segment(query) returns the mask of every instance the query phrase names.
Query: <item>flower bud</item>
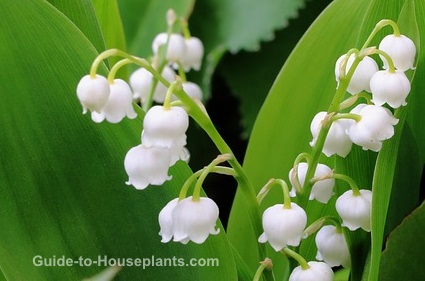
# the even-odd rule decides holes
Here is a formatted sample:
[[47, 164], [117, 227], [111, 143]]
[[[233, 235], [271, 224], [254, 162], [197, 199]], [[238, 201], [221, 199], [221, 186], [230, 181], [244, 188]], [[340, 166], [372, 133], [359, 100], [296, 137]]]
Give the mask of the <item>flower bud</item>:
[[138, 117], [133, 107], [132, 102], [133, 102], [131, 89], [126, 82], [120, 79], [115, 79], [114, 83], [110, 84], [110, 93], [108, 101], [106, 105], [102, 109], [100, 113], [92, 112], [92, 120], [98, 123], [102, 122], [105, 118], [109, 123], [118, 123], [126, 116], [131, 119]]
[[173, 241], [186, 244], [190, 241], [199, 244], [203, 243], [208, 238], [209, 234], [216, 235], [220, 232], [220, 229], [215, 229], [215, 226], [218, 219], [219, 213], [218, 207], [214, 201], [206, 197], [202, 197], [197, 201], [193, 200], [192, 196], [191, 196], [178, 202], [172, 213], [173, 229], [173, 234], [174, 238]]
[[[333, 190], [335, 183], [335, 179], [331, 178], [321, 180], [314, 183], [312, 187], [309, 200], [317, 199], [316, 200], [322, 203], [327, 203], [333, 194]], [[305, 182], [305, 179], [308, 168], [308, 164], [303, 162], [298, 164], [298, 168], [297, 173], [300, 185], [303, 186]], [[328, 166], [319, 163], [316, 169], [314, 176], [315, 178], [319, 178], [324, 177], [331, 173], [332, 171]], [[289, 179], [293, 187], [296, 183], [294, 182], [292, 177], [293, 169], [291, 169], [289, 173]], [[295, 197], [296, 195], [294, 187], [290, 193], [291, 197]]]
[[[357, 67], [351, 79], [347, 88], [348, 92], [353, 95], [358, 93], [362, 91], [366, 91], [370, 92], [370, 80], [373, 74], [379, 70], [377, 63], [371, 58], [366, 55], [360, 62]], [[335, 73], [336, 81], [339, 83], [341, 73], [340, 73], [343, 60], [348, 55], [344, 54], [337, 61], [335, 67]], [[353, 63], [355, 58], [355, 54], [351, 54], [346, 64], [345, 73], [348, 73]]]
[[[392, 34], [384, 37], [380, 43], [378, 48], [386, 53], [390, 56], [393, 61], [395, 68], [402, 71], [405, 71], [409, 69], [414, 69], [414, 61], [416, 53], [416, 48], [412, 40], [407, 37], [403, 35], [397, 36]], [[386, 59], [381, 55], [380, 56], [384, 65], [384, 69], [388, 69], [388, 63]]]
[[325, 263], [321, 262], [310, 261], [309, 263], [308, 261], [309, 269], [302, 269], [300, 265], [294, 269], [289, 277], [289, 281], [313, 281], [311, 280], [318, 281], [333, 281], [334, 274], [330, 266]]
[[397, 108], [403, 105], [403, 106], [407, 104], [405, 100], [409, 93], [411, 88], [410, 83], [404, 72], [397, 70], [393, 73], [386, 71], [379, 71], [374, 74], [371, 79], [370, 83], [372, 94], [373, 103], [380, 106], [387, 102], [392, 108]]
[[369, 190], [360, 190], [360, 195], [355, 195], [352, 190], [348, 190], [339, 197], [336, 202], [336, 209], [339, 215], [343, 221], [342, 225], [353, 231], [359, 228], [361, 228], [369, 233], [371, 229], [370, 224], [371, 206], [372, 196], [372, 192]]
[[316, 257], [317, 260], [322, 260], [332, 267], [341, 265], [346, 268], [349, 268], [351, 262], [350, 255], [347, 243], [344, 235], [342, 231], [338, 231], [336, 227], [332, 225], [326, 225], [321, 228], [316, 235], [315, 240], [318, 251]]
[[279, 251], [288, 245], [293, 246], [298, 246], [303, 235], [303, 231], [307, 222], [307, 216], [304, 210], [295, 203], [291, 203], [291, 208], [284, 208], [283, 204], [277, 204], [265, 210], [262, 217], [262, 223], [264, 231], [261, 235], [258, 240], [260, 243], [264, 243], [268, 241], [275, 251]]
[[78, 99], [83, 107], [83, 114], [87, 113], [87, 109], [93, 111], [100, 112], [107, 102], [110, 94], [110, 87], [108, 82], [106, 78], [100, 75], [96, 75], [94, 78], [89, 75], [85, 75], [79, 82], [76, 90]]
[[360, 146], [365, 150], [369, 149], [376, 152], [382, 148], [382, 141], [391, 138], [394, 134], [394, 130], [393, 126], [397, 124], [399, 120], [392, 116], [391, 111], [386, 108], [375, 105], [360, 104], [351, 110], [351, 113], [357, 114], [361, 116], [361, 120], [353, 124], [347, 131], [348, 135], [352, 142]]
[[[327, 135], [323, 149], [323, 153], [328, 157], [333, 156], [331, 155], [336, 154], [342, 157], [346, 157], [351, 150], [352, 142], [346, 133], [347, 129], [355, 122], [349, 119], [339, 119], [332, 122], [331, 126]], [[321, 122], [323, 121], [327, 114], [328, 113], [323, 111], [315, 115], [310, 126], [310, 130], [314, 139], [310, 143], [311, 146], [314, 146], [316, 142], [321, 126]]]

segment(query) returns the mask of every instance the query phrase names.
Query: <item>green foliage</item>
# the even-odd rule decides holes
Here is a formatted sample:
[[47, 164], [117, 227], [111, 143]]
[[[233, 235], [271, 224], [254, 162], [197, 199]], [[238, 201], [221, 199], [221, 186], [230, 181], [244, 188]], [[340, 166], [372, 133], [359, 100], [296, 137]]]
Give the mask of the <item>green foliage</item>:
[[[218, 258], [220, 267], [126, 267], [118, 275], [117, 280], [163, 280], [173, 276], [173, 280], [201, 279], [206, 280], [235, 280], [237, 273], [231, 250], [224, 233], [210, 238], [202, 245], [161, 244], [158, 234], [157, 214], [169, 200], [176, 197], [180, 188], [190, 171], [185, 164], [176, 165], [172, 170], [174, 180], [157, 188], [153, 187], [141, 192], [125, 185], [127, 177], [123, 168], [123, 159], [129, 148], [140, 143], [141, 122], [143, 114], [138, 109], [139, 119], [124, 121], [118, 125], [92, 122], [89, 117], [81, 114], [82, 109], [75, 95], [75, 88], [80, 78], [88, 72], [91, 63], [97, 54], [95, 48], [76, 26], [47, 2], [40, 0], [28, 1], [1, 1], [0, 22], [1, 26], [0, 33], [1, 74], [0, 92], [3, 100], [0, 106], [0, 122], [2, 126], [0, 172], [1, 190], [0, 222], [4, 227], [0, 231], [0, 266], [7, 280], [79, 280], [98, 274], [105, 266], [39, 267], [33, 266], [33, 258], [37, 255], [48, 258], [65, 256], [75, 259], [80, 257], [96, 259], [98, 255], [113, 258], [169, 258], [173, 257], [190, 258]], [[99, 72], [106, 74], [104, 66]]]
[[403, 222], [391, 233], [388, 239], [385, 250], [382, 255], [382, 259], [380, 267], [380, 273], [379, 280], [391, 281], [396, 280], [422, 280], [425, 275], [425, 269], [423, 266], [425, 242], [425, 237], [423, 234], [423, 230], [425, 227], [425, 203], [422, 203], [415, 211], [405, 218]]

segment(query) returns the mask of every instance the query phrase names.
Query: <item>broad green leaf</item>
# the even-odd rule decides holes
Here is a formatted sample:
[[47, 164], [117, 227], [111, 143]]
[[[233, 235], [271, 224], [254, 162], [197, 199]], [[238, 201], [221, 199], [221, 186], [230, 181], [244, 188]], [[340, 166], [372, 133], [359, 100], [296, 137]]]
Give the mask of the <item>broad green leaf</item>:
[[[404, 123], [409, 107], [398, 108], [399, 123], [395, 129], [395, 137], [384, 143], [383, 147], [378, 156], [374, 173], [374, 177], [372, 187], [374, 194], [372, 201], [371, 226], [372, 228], [372, 243], [370, 265], [367, 279], [371, 281], [378, 280], [379, 270], [379, 265], [387, 215], [391, 192], [394, 182], [394, 178], [396, 166], [397, 156], [399, 149], [400, 141]], [[419, 27], [416, 19], [415, 0], [407, 0], [398, 12], [397, 18], [401, 31], [412, 39], [418, 47], [418, 58], [422, 55], [419, 39]], [[422, 79], [414, 79], [413, 84], [419, 83], [423, 84]], [[410, 96], [422, 94], [419, 92], [411, 91]], [[417, 176], [410, 174], [410, 177]], [[412, 73], [408, 73], [412, 77]], [[410, 173], [418, 170], [416, 169]]]
[[235, 53], [241, 50], [258, 51], [262, 41], [271, 41], [274, 37], [275, 31], [288, 25], [288, 20], [297, 17], [299, 9], [304, 6], [305, 0], [268, 0], [264, 1], [244, 0], [229, 1], [223, 0], [205, 0], [203, 1], [197, 1], [192, 15], [189, 22], [193, 34], [201, 39], [204, 43], [206, 56], [203, 62], [203, 69], [199, 72], [190, 73], [189, 78], [201, 85], [205, 97], [209, 98], [211, 94], [209, 82], [220, 57], [216, 54], [222, 54], [227, 51]]
[[226, 81], [230, 87], [233, 94], [239, 99], [240, 103], [241, 122], [244, 130], [243, 137], [248, 138], [262, 104], [264, 101], [270, 88], [285, 60], [301, 37], [313, 21], [319, 14], [331, 1], [308, 1], [304, 9], [300, 10], [298, 17], [290, 21], [287, 27], [275, 33], [275, 37], [272, 41], [262, 43], [259, 51], [253, 52], [242, 51], [236, 54], [228, 54], [223, 58], [217, 71]]
[[[90, 41], [63, 15], [44, 0], [20, 1], [0, 0], [0, 54], [2, 63], [0, 67], [0, 118], [1, 128], [0, 149], [2, 153], [0, 160], [0, 222], [3, 226], [0, 231], [0, 267], [7, 280], [79, 280], [96, 275], [110, 264], [64, 267], [34, 266], [34, 257], [38, 256], [46, 258], [96, 259], [140, 258], [151, 266], [126, 266], [118, 275], [116, 280], [167, 280], [171, 275], [173, 280], [236, 280], [237, 273], [230, 246], [224, 234], [210, 237], [202, 246], [191, 243], [184, 245], [175, 243], [161, 244], [158, 229], [157, 214], [168, 201], [176, 197], [181, 186], [190, 173], [187, 165], [180, 163], [171, 169], [173, 180], [160, 187], [153, 187], [140, 191], [123, 184], [127, 179], [123, 166], [123, 159], [129, 148], [140, 143], [142, 112], [137, 109], [140, 116], [135, 120], [126, 120], [118, 124], [95, 124], [89, 117], [81, 114], [82, 109], [75, 95], [75, 88], [80, 78], [87, 73], [91, 64], [97, 53]], [[219, 266], [185, 266], [192, 258], [217, 259]], [[160, 259], [166, 257], [169, 265], [174, 257], [184, 259], [183, 266], [161, 266]], [[99, 72], [106, 75], [106, 69], [102, 67]]]
[[[93, 5], [102, 31], [105, 43], [107, 49], [115, 48], [126, 51], [126, 43], [125, 36], [120, 14], [118, 8], [117, 0], [92, 0]], [[121, 58], [112, 58], [109, 60], [112, 65]], [[126, 74], [125, 73], [120, 76], [125, 78]]]
[[97, 20], [96, 14], [91, 0], [80, 0], [76, 1], [58, 0], [48, 0], [53, 5], [72, 21], [84, 34], [91, 42], [95, 47], [98, 52], [105, 50], [105, 45], [99, 23]]
[[142, 1], [138, 0], [118, 0], [119, 7], [121, 12], [123, 23], [127, 41], [128, 50], [133, 54], [144, 57], [148, 57], [152, 55], [152, 42], [157, 33], [166, 32], [167, 28], [166, 19], [166, 13], [169, 9], [173, 9], [179, 17], [188, 18], [193, 8], [195, 0], [164, 0], [160, 1], [152, 0], [146, 0]]
[[380, 273], [379, 280], [387, 281], [392, 280], [422, 280], [425, 275], [425, 269], [423, 265], [425, 242], [425, 237], [422, 232], [425, 228], [425, 203], [422, 203], [422, 205], [409, 215], [405, 219], [390, 235], [386, 244], [386, 248], [382, 255], [382, 259], [380, 267]]
[[[309, 151], [309, 143], [311, 136], [309, 129], [312, 118], [317, 112], [326, 110], [335, 91], [334, 65], [337, 58], [355, 45], [359, 23], [368, 7], [369, 1], [334, 1], [313, 24], [298, 44], [288, 59], [272, 87], [255, 123], [245, 159], [244, 166], [253, 184], [258, 190], [272, 177], [282, 178], [288, 181], [288, 173], [297, 155], [304, 151]], [[254, 237], [252, 230], [246, 220], [242, 220], [246, 215], [241, 194], [237, 192], [228, 227], [229, 238], [247, 262], [252, 268], [262, 257], [255, 256], [255, 249], [258, 237]], [[281, 201], [281, 194], [276, 192], [270, 195], [263, 204], [263, 208]], [[281, 257], [275, 255], [274, 263], [279, 264]], [[313, 203], [311, 208], [320, 208], [319, 204]], [[320, 212], [316, 209], [314, 216], [320, 216]], [[245, 238], [241, 239], [240, 233], [245, 233]], [[284, 274], [280, 272], [278, 276]]]
[[[423, 109], [425, 105], [425, 96], [422, 94], [417, 94], [409, 97], [409, 111], [407, 117], [407, 121], [412, 128], [414, 133], [417, 138], [419, 147], [419, 151], [422, 158], [422, 162], [425, 163], [425, 131], [423, 128], [425, 118]], [[410, 17], [406, 13], [405, 21], [409, 20], [411, 21], [417, 19], [417, 24], [419, 28], [418, 33], [414, 35], [418, 37], [416, 38], [416, 42], [420, 44], [417, 50], [420, 54], [420, 56], [417, 60], [419, 63], [424, 61], [425, 46], [424, 48], [425, 28], [425, 23], [421, 20], [422, 16], [425, 12], [425, 1], [421, 1], [417, 0], [419, 1], [414, 1], [415, 12], [415, 16]], [[412, 92], [421, 93], [425, 91], [425, 83], [414, 83], [412, 86]], [[418, 67], [416, 71], [418, 77], [424, 77], [425, 73], [425, 69], [422, 67]]]

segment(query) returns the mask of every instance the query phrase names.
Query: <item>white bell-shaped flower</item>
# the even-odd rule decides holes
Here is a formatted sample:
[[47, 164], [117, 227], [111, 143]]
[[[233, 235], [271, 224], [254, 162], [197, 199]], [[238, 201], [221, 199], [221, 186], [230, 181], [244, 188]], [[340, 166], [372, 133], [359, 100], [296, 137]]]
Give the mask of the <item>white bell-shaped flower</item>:
[[110, 84], [110, 93], [108, 101], [106, 105], [102, 109], [100, 113], [94, 112], [91, 113], [92, 120], [98, 123], [102, 122], [105, 118], [109, 123], [118, 123], [126, 116], [131, 119], [137, 118], [137, 115], [132, 104], [133, 103], [132, 92], [128, 84], [123, 80], [119, 79], [115, 79], [114, 83]]
[[215, 227], [219, 214], [219, 209], [214, 201], [206, 197], [202, 197], [197, 201], [193, 200], [192, 196], [191, 196], [178, 202], [178, 203], [174, 208], [172, 215], [173, 229], [173, 241], [186, 244], [190, 241], [199, 244], [204, 242], [210, 234], [215, 235], [219, 233], [220, 229], [216, 229]]
[[[186, 51], [186, 46], [184, 38], [181, 34], [174, 33], [170, 35], [166, 56], [167, 61], [172, 62], [177, 62], [181, 61]], [[159, 33], [154, 39], [152, 44], [152, 48], [154, 55], [157, 55], [160, 47], [161, 46], [166, 44], [168, 39], [168, 33]]]
[[291, 208], [284, 208], [283, 204], [277, 204], [265, 210], [262, 217], [262, 223], [264, 231], [261, 235], [258, 240], [260, 243], [264, 243], [268, 241], [275, 251], [279, 251], [288, 245], [293, 246], [298, 246], [303, 235], [303, 231], [307, 222], [307, 216], [304, 210], [295, 203], [291, 203]]
[[[346, 157], [351, 150], [352, 142], [346, 133], [347, 129], [355, 122], [349, 119], [339, 119], [332, 122], [331, 126], [326, 138], [323, 150], [323, 153], [328, 157], [333, 156], [331, 155], [336, 154], [342, 157]], [[323, 121], [327, 114], [328, 113], [323, 111], [316, 114], [311, 123], [310, 128], [313, 138], [309, 145], [314, 146], [316, 142], [321, 126], [321, 122]]]
[[300, 265], [294, 269], [289, 277], [289, 281], [313, 281], [311, 280], [318, 281], [333, 281], [334, 275], [331, 267], [327, 264], [323, 262], [310, 261], [308, 262], [309, 268], [307, 269], [302, 269]]
[[[329, 179], [326, 179], [318, 181], [313, 185], [311, 191], [309, 199], [310, 200], [316, 199], [318, 201], [326, 204], [329, 200], [333, 194], [333, 189], [335, 185], [335, 181], [334, 177]], [[304, 162], [298, 164], [297, 174], [300, 185], [303, 186], [305, 182], [305, 179], [308, 168], [308, 164]], [[316, 169], [314, 176], [316, 178], [324, 177], [332, 172], [332, 169], [325, 165], [319, 163]], [[292, 185], [293, 186], [296, 184], [292, 176], [293, 172], [292, 168], [289, 173], [289, 178]], [[293, 187], [290, 194], [291, 198], [296, 196], [296, 191]]]
[[[392, 34], [384, 37], [380, 43], [378, 48], [386, 53], [390, 56], [393, 61], [395, 68], [402, 71], [405, 71], [409, 69], [414, 69], [414, 61], [416, 53], [416, 47], [411, 39], [403, 35], [397, 36]], [[388, 69], [388, 63], [386, 59], [381, 55], [380, 56], [383, 62], [384, 69]]]
[[170, 151], [165, 148], [154, 146], [147, 147], [142, 144], [130, 149], [125, 156], [124, 164], [129, 180], [125, 183], [128, 185], [132, 185], [137, 189], [144, 189], [149, 185], [161, 185], [166, 181], [172, 179], [168, 174], [170, 159]]
[[393, 116], [390, 110], [381, 106], [373, 105], [360, 104], [353, 108], [350, 112], [361, 116], [361, 120], [353, 124], [347, 131], [348, 135], [352, 142], [360, 146], [365, 150], [369, 149], [376, 152], [382, 148], [382, 141], [391, 138], [394, 134], [394, 130], [393, 126], [398, 123], [398, 119]]
[[397, 108], [403, 106], [407, 104], [405, 100], [409, 93], [411, 88], [410, 82], [404, 72], [400, 70], [396, 70], [396, 72], [392, 73], [386, 70], [376, 72], [372, 77], [370, 83], [372, 95], [372, 100], [374, 104], [380, 106], [386, 103], [393, 108]]
[[87, 109], [93, 112], [93, 111], [100, 112], [105, 105], [107, 104], [110, 93], [110, 87], [108, 82], [106, 78], [100, 75], [96, 75], [96, 77], [92, 77], [89, 75], [85, 75], [79, 82], [76, 90], [78, 98], [83, 108], [83, 114], [87, 113]]
[[172, 216], [174, 209], [178, 202], [179, 198], [175, 198], [168, 203], [167, 204], [160, 212], [158, 218], [160, 227], [160, 231], [159, 233], [162, 237], [161, 243], [165, 243], [169, 242], [172, 238], [173, 234], [173, 223]]
[[185, 82], [181, 84], [183, 89], [188, 95], [190, 97], [193, 99], [202, 100], [203, 94], [201, 89], [196, 83], [190, 82]]
[[[151, 89], [153, 81], [153, 75], [149, 71], [144, 68], [139, 68], [131, 74], [129, 81], [131, 87], [133, 91], [133, 99], [136, 101], [140, 101], [143, 103], [146, 99]], [[161, 82], [158, 82], [155, 89], [153, 98], [154, 102], [163, 103], [166, 95], [167, 89]], [[166, 81], [170, 82], [170, 83], [174, 81], [176, 75], [173, 69], [169, 66], [165, 66], [161, 74]]]
[[144, 130], [142, 136], [142, 142], [148, 146], [158, 146], [166, 148], [169, 148], [176, 144], [183, 146], [186, 145], [186, 135], [185, 133], [189, 125], [189, 120], [187, 112], [182, 107], [173, 107], [167, 108], [157, 105], [148, 110], [145, 116], [143, 123]]
[[[353, 95], [358, 93], [362, 91], [366, 91], [370, 92], [370, 80], [373, 74], [379, 70], [377, 63], [371, 58], [366, 55], [358, 65], [351, 79], [347, 88], [347, 92]], [[335, 73], [336, 81], [339, 83], [341, 73], [340, 73], [343, 60], [348, 55], [344, 54], [337, 61], [335, 67]], [[355, 54], [351, 54], [347, 62], [345, 72], [348, 73], [353, 63], [355, 58]]]
[[370, 223], [372, 192], [369, 190], [360, 190], [360, 195], [355, 195], [352, 190], [348, 190], [339, 197], [336, 202], [336, 209], [339, 215], [343, 221], [342, 225], [353, 231], [359, 228], [361, 228], [366, 231], [370, 232], [371, 228]]
[[192, 68], [197, 71], [200, 70], [201, 65], [203, 56], [204, 54], [204, 47], [202, 42], [199, 38], [193, 37], [191, 37], [184, 40], [186, 46], [186, 50], [183, 57], [182, 58], [181, 62], [183, 67], [185, 71], [189, 71]]
[[318, 231], [315, 238], [315, 242], [318, 250], [316, 257], [317, 260], [322, 260], [332, 267], [341, 265], [346, 268], [350, 268], [351, 262], [350, 255], [347, 242], [344, 235], [342, 231], [338, 231], [334, 225], [325, 225]]

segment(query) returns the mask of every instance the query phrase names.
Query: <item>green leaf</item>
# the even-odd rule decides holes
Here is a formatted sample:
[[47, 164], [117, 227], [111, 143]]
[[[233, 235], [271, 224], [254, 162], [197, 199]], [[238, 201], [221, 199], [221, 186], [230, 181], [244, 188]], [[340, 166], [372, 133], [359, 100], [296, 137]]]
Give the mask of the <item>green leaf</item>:
[[261, 41], [271, 41], [274, 37], [274, 32], [286, 26], [289, 19], [297, 17], [299, 9], [304, 6], [305, 0], [268, 0], [264, 1], [246, 0], [227, 1], [225, 0], [209, 0], [205, 1], [197, 1], [193, 14], [190, 19], [189, 24], [192, 33], [201, 39], [205, 47], [205, 57], [203, 63], [203, 69], [199, 72], [190, 73], [189, 79], [199, 84], [203, 90], [205, 99], [210, 98], [210, 82], [215, 68], [218, 64], [218, 60], [224, 52], [229, 51], [235, 53], [241, 50], [259, 51]]
[[[326, 110], [334, 94], [336, 86], [334, 75], [334, 66], [337, 58], [355, 45], [358, 35], [357, 30], [368, 7], [369, 1], [334, 1], [313, 24], [298, 44], [288, 59], [272, 87], [266, 100], [261, 109], [253, 129], [245, 159], [244, 166], [253, 184], [258, 190], [272, 177], [288, 180], [288, 173], [291, 168], [296, 157], [301, 152], [310, 150], [309, 143], [311, 136], [309, 128], [312, 119], [317, 112]], [[255, 249], [258, 237], [254, 237], [253, 232], [249, 224], [243, 219], [246, 215], [241, 194], [237, 192], [228, 227], [229, 238], [246, 261], [249, 266], [253, 267], [262, 258], [255, 255]], [[263, 203], [263, 209], [282, 200], [280, 193], [276, 192], [269, 195]], [[310, 204], [309, 221], [313, 218], [323, 214], [319, 203], [314, 202]], [[283, 265], [278, 265], [282, 258], [275, 255], [274, 263], [278, 276], [282, 276]], [[306, 250], [311, 259], [315, 249]], [[240, 233], [246, 234], [242, 239]]]
[[[107, 49], [116, 48], [125, 51], [126, 49], [126, 43], [125, 36], [120, 14], [118, 9], [118, 5], [116, 0], [91, 0], [95, 9], [96, 14], [104, 37], [105, 43]], [[121, 58], [112, 58], [109, 60], [112, 66], [114, 64]], [[125, 72], [120, 77], [125, 79], [127, 74]]]
[[[0, 67], [0, 91], [2, 98], [0, 105], [0, 123], [2, 127], [0, 169], [0, 224], [0, 267], [7, 280], [79, 280], [93, 276], [112, 264], [67, 267], [51, 266], [34, 266], [34, 257], [38, 256], [46, 258], [97, 259], [139, 258], [151, 266], [126, 266], [118, 275], [116, 280], [167, 280], [171, 275], [173, 280], [236, 280], [237, 272], [231, 249], [224, 233], [210, 237], [202, 246], [191, 243], [184, 245], [175, 243], [161, 244], [158, 229], [157, 214], [167, 202], [176, 197], [183, 182], [191, 173], [186, 164], [180, 163], [172, 168], [173, 180], [160, 187], [150, 187], [142, 192], [123, 184], [128, 179], [123, 167], [123, 159], [129, 148], [140, 143], [142, 110], [138, 109], [139, 117], [135, 120], [126, 120], [118, 124], [95, 124], [89, 117], [81, 114], [82, 109], [75, 94], [75, 88], [80, 78], [87, 73], [91, 64], [97, 53], [90, 41], [62, 14], [44, 0], [20, 1], [10, 1], [0, 0], [0, 54], [2, 63]], [[193, 258], [216, 259], [220, 266], [185, 266]], [[184, 259], [183, 266], [161, 266], [160, 261], [172, 264], [173, 258]], [[106, 69], [102, 66], [99, 73], [106, 74]]]
[[98, 52], [105, 50], [105, 44], [101, 30], [99, 24], [97, 20], [95, 11], [91, 0], [80, 0], [76, 1], [58, 0], [48, 0], [53, 5], [72, 21], [84, 34], [91, 42], [95, 47]]
[[252, 52], [242, 51], [236, 54], [228, 54], [223, 58], [217, 71], [221, 74], [230, 87], [233, 94], [239, 99], [240, 103], [241, 122], [244, 129], [243, 137], [248, 138], [252, 130], [255, 120], [271, 86], [283, 64], [287, 57], [294, 48], [296, 44], [312, 22], [319, 14], [331, 1], [309, 1], [304, 9], [300, 10], [298, 17], [290, 21], [287, 27], [276, 32], [274, 40], [261, 44], [261, 49], [256, 52]]
[[152, 55], [152, 47], [151, 47], [154, 37], [159, 33], [166, 32], [167, 28], [166, 19], [166, 13], [169, 9], [173, 9], [179, 17], [188, 18], [193, 8], [195, 0], [161, 0], [163, 1], [147, 0], [143, 1], [137, 0], [118, 0], [119, 7], [121, 12], [129, 51], [133, 54], [143, 57], [148, 57]]
[[380, 273], [379, 280], [383, 280], [387, 281], [394, 280], [422, 280], [425, 275], [425, 269], [423, 265], [425, 242], [425, 237], [423, 234], [425, 227], [425, 203], [421, 203], [423, 204], [407, 217], [390, 235], [387, 242], [385, 251], [382, 254], [382, 259], [380, 267]]

